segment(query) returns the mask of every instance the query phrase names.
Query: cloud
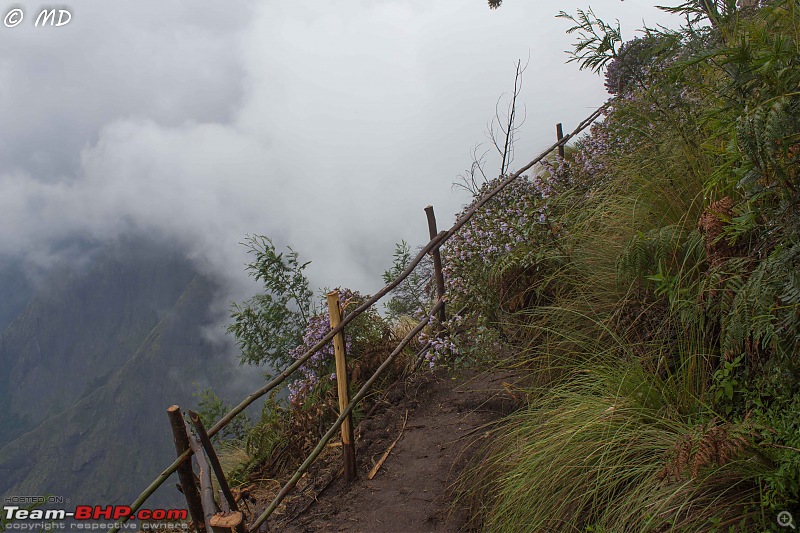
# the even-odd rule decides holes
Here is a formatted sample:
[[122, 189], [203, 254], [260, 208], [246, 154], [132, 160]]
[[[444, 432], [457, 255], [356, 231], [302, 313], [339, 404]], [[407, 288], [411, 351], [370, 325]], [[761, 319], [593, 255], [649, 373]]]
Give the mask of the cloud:
[[102, 126], [124, 117], [149, 117], [164, 125], [177, 125], [187, 120], [204, 121], [225, 121], [240, 102], [242, 65], [239, 54], [235, 53], [238, 36], [250, 21], [251, 6], [238, 0], [199, 7], [185, 0], [165, 3], [152, 0], [116, 2], [112, 5], [102, 0], [88, 0], [67, 7], [73, 14], [71, 23], [61, 28], [32, 27], [38, 10], [32, 5], [23, 6], [26, 13], [25, 22], [16, 28], [3, 28], [3, 57], [0, 61], [0, 110], [5, 126], [0, 133], [0, 158], [4, 171], [28, 170], [37, 180], [53, 180], [79, 176], [79, 153], [85, 145], [95, 143]]
[[[481, 140], [498, 97], [512, 89], [515, 60], [531, 57], [520, 104], [528, 117], [516, 149], [519, 165], [553, 140], [555, 122], [563, 122], [567, 131], [605, 99], [600, 78], [564, 64], [570, 40], [551, 6], [518, 0], [490, 12], [484, 2], [445, 1], [298, 2], [232, 2], [199, 8], [191, 2], [87, 2], [75, 7], [71, 24], [59, 31], [5, 30], [11, 43], [0, 66], [0, 112], [13, 127], [0, 131], [0, 253], [48, 255], [42, 251], [60, 240], [77, 234], [100, 242], [134, 229], [178, 240], [205, 271], [229, 283], [237, 298], [248, 288], [243, 268], [246, 256], [239, 243], [247, 233], [263, 233], [292, 246], [313, 263], [309, 270], [315, 287], [344, 285], [368, 292], [380, 287], [380, 272], [389, 266], [395, 241], [424, 242], [427, 235], [423, 207], [432, 202], [443, 229], [468, 198], [452, 191], [451, 184], [470, 163], [471, 148]], [[653, 11], [627, 5], [622, 29], [637, 27], [641, 15]], [[607, 1], [594, 7], [599, 15], [618, 12], [623, 4]], [[570, 10], [582, 4], [565, 2], [560, 7]], [[498, 163], [490, 158], [488, 174]]]

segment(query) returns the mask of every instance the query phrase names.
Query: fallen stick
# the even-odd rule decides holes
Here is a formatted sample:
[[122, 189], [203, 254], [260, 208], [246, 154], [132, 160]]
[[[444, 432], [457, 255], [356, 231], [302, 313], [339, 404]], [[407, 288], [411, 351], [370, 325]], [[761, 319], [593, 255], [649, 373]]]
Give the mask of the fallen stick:
[[368, 475], [368, 479], [371, 481], [388, 457], [391, 452], [402, 436], [405, 429], [408, 416], [408, 411], [406, 411], [404, 421], [400, 433], [396, 439], [391, 444], [371, 470]]

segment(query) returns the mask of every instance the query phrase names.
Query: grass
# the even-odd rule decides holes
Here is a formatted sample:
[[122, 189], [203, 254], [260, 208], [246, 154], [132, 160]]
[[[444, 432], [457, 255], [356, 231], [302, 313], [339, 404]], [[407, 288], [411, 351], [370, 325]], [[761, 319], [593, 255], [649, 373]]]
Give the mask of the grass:
[[[676, 386], [682, 379], [658, 379], [637, 364], [598, 366], [574, 373], [571, 380], [559, 386], [540, 390], [527, 408], [513, 415], [505, 426], [496, 432], [496, 438], [484, 457], [462, 478], [461, 497], [469, 499], [475, 512], [475, 523], [488, 531], [624, 531], [707, 530], [717, 527], [751, 528], [759, 514], [757, 476], [768, 467], [753, 449], [734, 447], [736, 453], [721, 457], [726, 441], [741, 442], [734, 428], [720, 436], [711, 455], [701, 453], [711, 439], [701, 432], [688, 457], [675, 456], [688, 435], [698, 433], [698, 421], [708, 416], [707, 407], [696, 399], [690, 414], [675, 408]], [[691, 472], [694, 461], [698, 472]]]
[[[797, 79], [788, 39], [797, 52], [798, 0], [776, 0], [760, 10], [750, 26], [731, 20], [730, 32], [760, 25], [764, 31], [739, 35], [738, 42], [753, 36], [753, 50], [737, 51], [737, 45], [704, 36], [696, 27], [682, 35], [685, 51], [714, 51], [714, 61], [687, 61], [681, 50], [672, 58], [656, 52], [642, 64], [622, 65], [647, 82], [614, 103], [594, 141], [585, 139], [570, 151], [567, 163], [490, 203], [493, 210], [448, 255], [451, 307], [469, 309], [467, 317], [449, 323], [449, 336], [458, 341], [458, 359], [441, 354], [446, 364], [475, 363], [490, 354], [492, 364], [529, 370], [528, 404], [494, 432], [494, 439], [461, 478], [456, 495], [473, 509], [472, 525], [491, 531], [747, 531], [775, 526], [773, 511], [796, 507], [800, 468], [794, 407], [800, 402], [797, 367], [776, 360], [772, 379], [764, 370], [772, 352], [758, 340], [783, 334], [787, 356], [796, 356], [800, 290], [794, 277], [778, 275], [796, 265], [793, 252], [774, 259], [758, 291], [758, 313], [723, 304], [738, 294], [769, 255], [796, 245], [800, 227], [784, 215], [798, 212], [797, 156], [800, 152], [800, 121], [795, 120]], [[290, 417], [263, 418], [249, 442], [261, 458], [283, 457], [308, 447], [307, 442], [287, 440], [287, 434], [305, 434], [327, 415], [324, 393]], [[721, 242], [697, 224], [709, 216], [740, 241], [727, 243], [729, 254], [714, 251]], [[708, 208], [723, 197], [729, 203], [757, 211], [752, 217], [717, 216]], [[745, 352], [731, 357], [721, 340], [732, 323]], [[365, 370], [383, 350], [383, 333], [360, 358]], [[763, 130], [740, 136], [744, 117]], [[494, 265], [485, 259], [492, 249], [509, 250]], [[503, 239], [511, 235], [512, 216], [520, 220], [513, 246]], [[410, 330], [409, 322], [394, 323], [396, 337]], [[736, 277], [723, 270], [738, 262], [744, 265]], [[759, 135], [759, 142], [744, 146], [740, 141]], [[748, 118], [760, 105], [765, 114]]]

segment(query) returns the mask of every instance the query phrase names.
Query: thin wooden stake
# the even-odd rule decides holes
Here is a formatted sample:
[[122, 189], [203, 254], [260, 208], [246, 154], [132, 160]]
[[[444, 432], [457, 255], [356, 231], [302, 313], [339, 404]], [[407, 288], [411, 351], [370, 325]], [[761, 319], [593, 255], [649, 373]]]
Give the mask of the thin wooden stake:
[[565, 154], [565, 148], [563, 143], [561, 142], [564, 136], [563, 133], [562, 124], [558, 123], [556, 126], [557, 138], [559, 144], [558, 147], [558, 153], [560, 158], [564, 160]]
[[[441, 257], [439, 247], [432, 249], [431, 255], [433, 259], [435, 274], [437, 289], [437, 300], [444, 300], [445, 285], [442, 267]], [[432, 239], [436, 237], [438, 233], [433, 205], [429, 205], [424, 209], [427, 218], [430, 238]], [[439, 320], [441, 326], [446, 320], [446, 312], [445, 307], [443, 304], [439, 312]]]
[[[191, 460], [181, 463], [177, 470], [182, 491], [186, 499], [189, 512], [196, 529], [199, 532], [205, 532], [205, 525], [203, 511], [200, 496], [195, 483], [195, 479]], [[179, 457], [190, 448], [189, 440], [185, 428], [185, 424], [179, 405], [172, 405], [167, 411], [173, 435], [176, 452]]]
[[[336, 371], [339, 411], [344, 412], [349, 403], [348, 380], [344, 336], [341, 331], [333, 337]], [[347, 415], [341, 427], [341, 434], [345, 481], [350, 482], [356, 479], [357, 475], [354, 436], [351, 416]], [[331, 328], [338, 326], [341, 321], [341, 311], [338, 291], [333, 291], [327, 294], [327, 302]]]
[[[189, 416], [202, 445], [205, 451], [212, 469], [213, 469], [219, 484], [220, 488], [228, 507], [227, 512], [239, 512], [237, 504], [228, 484], [225, 475], [210, 439], [200, 418], [196, 412], [189, 410]], [[243, 523], [239, 523], [236, 527], [236, 533], [245, 533], [245, 527]]]
[[186, 430], [189, 440], [189, 444], [194, 454], [198, 466], [201, 485], [201, 498], [203, 510], [203, 514], [207, 531], [213, 531], [210, 521], [217, 512], [217, 505], [215, 500], [209, 465], [202, 450], [202, 445], [197, 437], [186, 426]]
[[403, 435], [406, 426], [408, 414], [408, 410], [406, 410], [404, 421], [399, 435], [391, 444], [378, 461], [373, 467], [370, 471], [368, 475], [368, 479], [372, 480], [378, 471], [384, 463], [393, 449], [399, 441]]

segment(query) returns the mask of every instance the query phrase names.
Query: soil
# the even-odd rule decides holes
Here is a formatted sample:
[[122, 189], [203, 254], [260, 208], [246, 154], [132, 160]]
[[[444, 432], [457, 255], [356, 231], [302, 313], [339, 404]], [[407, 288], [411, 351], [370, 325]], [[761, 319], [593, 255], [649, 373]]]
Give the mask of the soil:
[[[263, 530], [295, 532], [444, 532], [468, 529], [469, 510], [451, 503], [454, 483], [470, 460], [483, 449], [490, 429], [519, 403], [514, 393], [515, 374], [508, 372], [465, 372], [455, 375], [438, 371], [418, 375], [412, 381], [397, 384], [356, 429], [356, 450], [358, 462], [358, 480], [346, 485], [341, 474], [341, 449], [331, 445], [299, 483], [292, 497], [274, 513]], [[368, 479], [368, 473], [396, 440], [398, 440], [372, 480]], [[257, 508], [269, 504], [259, 498]]]

